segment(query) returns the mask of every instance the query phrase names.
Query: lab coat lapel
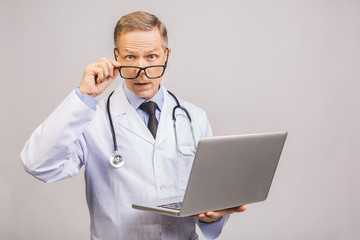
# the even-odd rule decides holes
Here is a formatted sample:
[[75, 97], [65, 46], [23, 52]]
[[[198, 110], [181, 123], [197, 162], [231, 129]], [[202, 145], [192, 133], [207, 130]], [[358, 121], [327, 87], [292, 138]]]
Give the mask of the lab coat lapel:
[[[136, 135], [153, 144], [154, 143], [154, 139], [147, 127], [141, 119], [135, 110], [128, 101], [126, 97], [121, 84], [115, 91], [111, 99], [111, 107], [110, 105], [113, 121], [114, 123], [118, 123], [127, 130], [131, 133]], [[116, 129], [116, 126], [113, 127]]]
[[160, 119], [157, 132], [156, 143], [156, 147], [160, 146], [169, 136], [172, 136], [173, 127], [172, 116], [172, 110], [175, 105], [175, 104], [172, 98], [168, 93], [164, 86], [162, 86], [164, 94], [164, 100], [163, 107], [161, 112]]

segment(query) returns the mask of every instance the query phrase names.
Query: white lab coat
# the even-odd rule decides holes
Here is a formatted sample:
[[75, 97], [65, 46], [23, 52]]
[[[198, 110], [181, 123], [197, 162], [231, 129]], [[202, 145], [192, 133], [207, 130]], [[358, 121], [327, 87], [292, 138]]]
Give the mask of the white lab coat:
[[[184, 193], [192, 163], [193, 158], [181, 156], [176, 149], [172, 117], [172, 110], [176, 103], [163, 86], [164, 96], [164, 102], [160, 118], [156, 140], [152, 136], [144, 123], [128, 101], [120, 84], [111, 98], [111, 112], [120, 154], [124, 157], [124, 166], [120, 168], [115, 168], [110, 165], [109, 158], [113, 153], [113, 142], [106, 110], [106, 98], [99, 102], [96, 110], [90, 109], [73, 91], [35, 131], [26, 143], [21, 155], [26, 171], [45, 182], [53, 182], [76, 175], [81, 167], [85, 165], [86, 194], [91, 218], [91, 240], [140, 239], [198, 239], [195, 230], [195, 220], [191, 218], [178, 218], [132, 209], [132, 203], [180, 195]], [[190, 113], [193, 121], [196, 142], [202, 137], [212, 135], [211, 129], [204, 111], [194, 105], [179, 99], [182, 106], [186, 107]], [[188, 121], [183, 111], [177, 111], [178, 138], [182, 146], [193, 147]], [[213, 238], [220, 234], [224, 221], [200, 228], [205, 235], [209, 234], [208, 229], [217, 228], [216, 233], [210, 233], [209, 238]]]

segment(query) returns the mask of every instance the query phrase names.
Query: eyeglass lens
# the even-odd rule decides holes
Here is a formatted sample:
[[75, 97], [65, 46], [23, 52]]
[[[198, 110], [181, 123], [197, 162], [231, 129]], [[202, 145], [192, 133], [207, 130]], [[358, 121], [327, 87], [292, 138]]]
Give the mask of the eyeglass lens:
[[[145, 74], [148, 78], [156, 78], [161, 77], [164, 71], [164, 66], [151, 66], [144, 68]], [[121, 68], [121, 72], [120, 73], [123, 78], [135, 78], [139, 75], [139, 71], [141, 71], [141, 68], [135, 67], [127, 67], [125, 66]]]

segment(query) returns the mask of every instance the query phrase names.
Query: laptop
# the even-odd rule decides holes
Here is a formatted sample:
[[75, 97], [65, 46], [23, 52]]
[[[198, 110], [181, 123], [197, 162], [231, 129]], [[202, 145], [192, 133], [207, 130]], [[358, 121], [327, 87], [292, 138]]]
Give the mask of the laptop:
[[287, 132], [272, 132], [270, 133], [262, 133], [241, 135], [209, 137], [200, 139], [197, 148], [184, 196], [179, 196], [165, 199], [161, 199], [150, 202], [136, 203], [132, 205], [133, 208], [172, 216], [183, 217], [189, 216], [208, 211], [212, 211], [230, 208], [245, 204], [249, 204], [263, 201], [267, 198], [283, 147], [287, 136]]

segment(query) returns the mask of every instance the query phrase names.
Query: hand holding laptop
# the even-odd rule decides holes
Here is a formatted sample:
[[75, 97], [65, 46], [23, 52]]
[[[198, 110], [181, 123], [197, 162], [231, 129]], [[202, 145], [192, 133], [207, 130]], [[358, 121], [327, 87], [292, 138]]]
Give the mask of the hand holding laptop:
[[227, 214], [231, 214], [237, 212], [242, 212], [246, 210], [247, 208], [248, 207], [244, 204], [237, 207], [222, 210], [214, 211], [209, 211], [195, 215], [189, 217], [196, 218], [203, 222], [210, 223], [214, 222], [218, 220], [223, 216]]

